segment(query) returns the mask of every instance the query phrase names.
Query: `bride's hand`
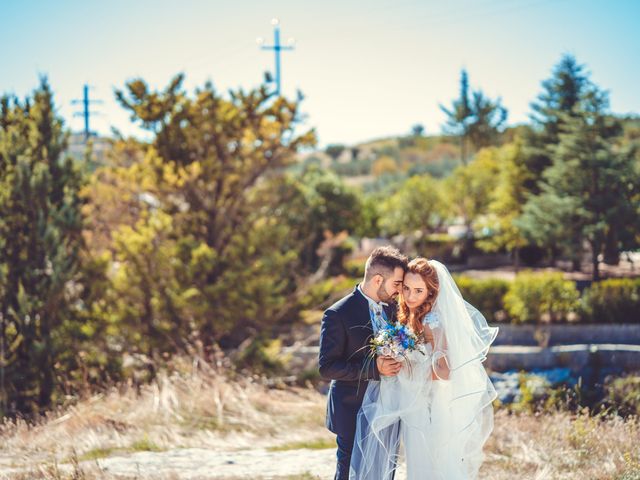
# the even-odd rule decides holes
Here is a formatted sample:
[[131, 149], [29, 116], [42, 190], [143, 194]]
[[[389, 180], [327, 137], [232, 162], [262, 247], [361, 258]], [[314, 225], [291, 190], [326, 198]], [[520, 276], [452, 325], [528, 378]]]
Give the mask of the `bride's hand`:
[[379, 371], [381, 375], [388, 376], [393, 376], [397, 375], [403, 365], [392, 357], [386, 356], [378, 356], [376, 359], [376, 363]]

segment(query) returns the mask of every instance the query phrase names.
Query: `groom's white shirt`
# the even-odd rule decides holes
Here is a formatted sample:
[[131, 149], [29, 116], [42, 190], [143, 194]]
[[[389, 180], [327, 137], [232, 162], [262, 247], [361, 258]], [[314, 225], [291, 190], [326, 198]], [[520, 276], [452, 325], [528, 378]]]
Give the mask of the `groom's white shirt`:
[[376, 334], [381, 327], [386, 323], [387, 319], [386, 314], [384, 311], [383, 306], [388, 306], [388, 304], [384, 302], [377, 302], [365, 294], [361, 287], [361, 284], [358, 284], [357, 289], [363, 296], [368, 302], [371, 321], [374, 334]]

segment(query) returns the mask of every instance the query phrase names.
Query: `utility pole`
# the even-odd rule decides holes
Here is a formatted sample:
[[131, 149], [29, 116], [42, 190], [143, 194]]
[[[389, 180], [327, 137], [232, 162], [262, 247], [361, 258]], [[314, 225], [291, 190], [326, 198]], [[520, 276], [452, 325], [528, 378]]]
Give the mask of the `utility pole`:
[[295, 41], [292, 37], [288, 39], [288, 45], [283, 46], [280, 42], [280, 33], [279, 20], [275, 17], [271, 22], [274, 28], [274, 45], [262, 45], [264, 41], [261, 37], [257, 39], [258, 44], [261, 45], [262, 50], [273, 50], [275, 54], [275, 75], [276, 89], [275, 94], [280, 97], [281, 93], [281, 71], [280, 52], [284, 50], [294, 50], [294, 45]]
[[0, 312], [0, 415], [7, 415], [7, 396], [5, 386], [5, 323], [4, 316], [2, 312]]
[[97, 112], [90, 112], [90, 106], [92, 103], [97, 104], [102, 104], [103, 102], [99, 100], [89, 100], [89, 85], [86, 83], [83, 87], [83, 98], [80, 100], [72, 100], [71, 104], [82, 104], [83, 112], [75, 112], [73, 116], [80, 116], [84, 117], [84, 125], [85, 143], [89, 140], [91, 134], [90, 127], [90, 122], [89, 122], [91, 114], [97, 114]]

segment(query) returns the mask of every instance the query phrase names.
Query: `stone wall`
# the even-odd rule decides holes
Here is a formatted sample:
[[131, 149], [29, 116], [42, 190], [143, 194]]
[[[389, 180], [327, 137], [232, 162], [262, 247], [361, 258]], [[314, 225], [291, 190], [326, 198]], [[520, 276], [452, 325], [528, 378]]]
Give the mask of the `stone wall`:
[[640, 345], [640, 324], [592, 324], [526, 325], [497, 324], [500, 330], [494, 345], [552, 346], [559, 345], [590, 344], [607, 344]]
[[640, 371], [640, 345], [606, 344], [575, 344], [549, 347], [510, 345], [494, 346], [490, 350], [485, 366], [494, 371], [502, 372], [510, 370], [519, 370], [530, 371], [536, 369], [569, 368], [572, 372], [579, 373], [588, 370], [606, 370], [612, 372], [635, 372]]

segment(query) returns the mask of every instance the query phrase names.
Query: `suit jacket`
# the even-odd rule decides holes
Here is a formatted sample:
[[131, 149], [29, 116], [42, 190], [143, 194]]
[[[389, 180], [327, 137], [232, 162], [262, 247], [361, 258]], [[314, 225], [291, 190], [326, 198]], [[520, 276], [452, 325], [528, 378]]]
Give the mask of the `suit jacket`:
[[[369, 341], [373, 334], [367, 299], [355, 288], [353, 292], [340, 300], [326, 310], [323, 317], [321, 327], [319, 357], [319, 371], [322, 378], [331, 381], [328, 397], [326, 424], [329, 430], [339, 435], [354, 436], [357, 413], [362, 404], [363, 399], [369, 380], [379, 380], [380, 376], [375, 361], [375, 357], [370, 356]], [[391, 309], [385, 309], [388, 319], [392, 318], [395, 312]]]

